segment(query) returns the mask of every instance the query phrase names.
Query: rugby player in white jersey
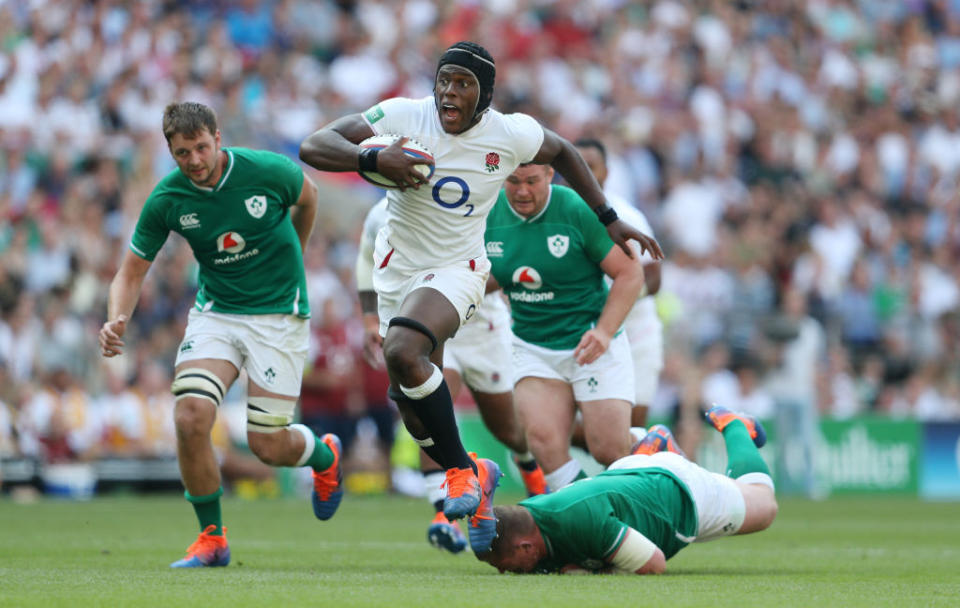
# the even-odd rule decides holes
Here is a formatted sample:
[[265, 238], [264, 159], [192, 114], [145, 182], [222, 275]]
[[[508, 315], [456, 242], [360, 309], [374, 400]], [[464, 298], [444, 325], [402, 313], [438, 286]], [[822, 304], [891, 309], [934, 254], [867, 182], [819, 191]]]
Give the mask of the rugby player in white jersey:
[[[544, 474], [531, 453], [515, 412], [512, 393], [511, 347], [513, 336], [510, 330], [510, 315], [501, 293], [497, 291], [486, 295], [476, 313], [444, 347], [443, 374], [454, 400], [464, 384], [470, 390], [485, 424], [493, 436], [510, 450], [529, 496], [547, 492], [547, 483]], [[387, 218], [387, 199], [383, 198], [369, 210], [363, 225], [355, 272], [364, 323], [364, 357], [375, 368], [383, 365], [376, 292], [373, 287], [373, 261], [375, 241]], [[428, 540], [435, 547], [457, 553], [466, 548], [466, 539], [456, 522], [451, 522], [443, 513], [443, 491], [444, 471], [421, 449], [420, 458], [427, 499], [435, 509], [435, 515], [428, 529]]]
[[[387, 99], [363, 113], [341, 117], [307, 137], [301, 145], [300, 159], [322, 171], [375, 171], [401, 186], [388, 192], [388, 219], [376, 242], [374, 285], [377, 292], [384, 352], [394, 398], [409, 432], [433, 460], [446, 470], [445, 516], [455, 519], [489, 510], [480, 498], [496, 484], [465, 452], [459, 437], [450, 394], [441, 371], [444, 343], [475, 313], [482, 300], [490, 267], [483, 243], [484, 221], [495, 201], [503, 180], [523, 163], [551, 164], [595, 211], [614, 242], [629, 252], [628, 239], [640, 241], [642, 248], [663, 256], [656, 241], [618, 219], [592, 174], [572, 144], [522, 113], [506, 115], [490, 109], [495, 79], [495, 61], [483, 47], [471, 42], [458, 42], [445, 51], [439, 60], [433, 97]], [[435, 172], [428, 181], [416, 168], [418, 161], [402, 152], [403, 138], [383, 150], [360, 148], [359, 143], [375, 134], [395, 133], [421, 141], [435, 155]], [[492, 537], [495, 521], [474, 515], [470, 523], [471, 538]]]
[[[624, 322], [624, 329], [630, 344], [634, 364], [635, 400], [630, 422], [633, 427], [645, 427], [649, 408], [657, 388], [660, 373], [663, 366], [663, 328], [657, 313], [653, 296], [660, 288], [661, 270], [659, 261], [647, 254], [638, 252], [644, 270], [645, 284], [640, 297], [627, 316]], [[597, 139], [581, 138], [574, 143], [602, 187], [608, 175], [606, 147]], [[608, 200], [619, 216], [651, 237], [654, 233], [644, 213], [622, 198], [607, 193]]]

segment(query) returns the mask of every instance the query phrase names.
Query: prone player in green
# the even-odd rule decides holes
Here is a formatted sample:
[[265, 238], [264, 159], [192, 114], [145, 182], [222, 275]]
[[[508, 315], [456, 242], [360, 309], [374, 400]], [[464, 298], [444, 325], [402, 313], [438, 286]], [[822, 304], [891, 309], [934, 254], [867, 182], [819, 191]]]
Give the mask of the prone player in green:
[[[580, 466], [569, 454], [571, 431], [577, 407], [581, 410], [587, 445], [595, 459], [606, 466], [631, 452], [630, 413], [634, 400], [633, 367], [629, 344], [620, 327], [644, 285], [643, 265], [616, 246], [582, 198], [569, 188], [551, 184], [553, 169], [547, 165], [521, 165], [508, 178], [488, 219], [484, 237], [492, 270], [488, 290], [500, 286], [510, 300], [513, 332], [514, 402], [532, 453], [544, 471], [549, 488], [558, 489], [583, 476]], [[606, 274], [613, 278], [609, 293], [603, 279]]]
[[163, 114], [163, 132], [178, 168], [162, 178], [145, 202], [125, 256], [110, 286], [107, 320], [98, 334], [102, 356], [111, 357], [123, 354], [123, 336], [151, 264], [172, 230], [185, 237], [199, 265], [199, 288], [177, 356], [172, 391], [176, 397], [175, 419], [178, 460], [187, 500], [193, 505], [202, 531], [183, 559], [170, 564], [174, 567], [226, 566], [231, 558], [220, 509], [221, 479], [210, 436], [222, 398], [244, 368], [248, 375], [247, 435], [251, 451], [262, 461], [273, 466], [311, 466], [314, 471], [313, 509], [319, 520], [332, 518], [342, 496], [339, 439], [330, 433], [319, 438], [305, 425], [292, 424], [308, 347], [310, 314], [302, 255], [316, 219], [318, 193], [315, 185], [292, 160], [279, 154], [236, 147], [223, 148], [214, 110], [196, 102], [168, 104]]
[[476, 556], [504, 572], [609, 572], [647, 574], [664, 572], [665, 561], [692, 542], [701, 542], [727, 536], [762, 531], [771, 525], [778, 511], [772, 479], [758, 449], [767, 439], [760, 422], [718, 406], [706, 412], [708, 421], [724, 435], [728, 460], [726, 476], [707, 471], [677, 453], [669, 451], [623, 457], [598, 476], [576, 482], [552, 494], [530, 498], [514, 506], [494, 506], [497, 535], [489, 551]]

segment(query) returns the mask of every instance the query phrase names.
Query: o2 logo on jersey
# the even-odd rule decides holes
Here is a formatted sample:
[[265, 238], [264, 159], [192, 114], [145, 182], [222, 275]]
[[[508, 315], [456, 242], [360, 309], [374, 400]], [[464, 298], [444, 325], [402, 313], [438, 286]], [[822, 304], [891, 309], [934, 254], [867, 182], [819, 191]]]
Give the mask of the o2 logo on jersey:
[[[463, 179], [453, 176], [449, 176], [438, 180], [432, 190], [432, 197], [437, 204], [447, 209], [455, 209], [464, 205], [467, 209], [464, 217], [471, 215], [475, 207], [470, 204], [465, 204], [470, 195], [469, 185]], [[453, 199], [456, 194], [456, 189], [459, 189], [459, 198]], [[443, 191], [446, 186], [446, 191]]]
[[235, 232], [226, 232], [218, 237], [217, 242], [218, 252], [227, 252], [233, 254], [242, 251], [245, 247], [245, 241], [241, 235]]
[[538, 272], [533, 268], [529, 266], [521, 266], [516, 269], [511, 277], [514, 284], [519, 284], [528, 289], [535, 290], [540, 289], [543, 284], [542, 278]]

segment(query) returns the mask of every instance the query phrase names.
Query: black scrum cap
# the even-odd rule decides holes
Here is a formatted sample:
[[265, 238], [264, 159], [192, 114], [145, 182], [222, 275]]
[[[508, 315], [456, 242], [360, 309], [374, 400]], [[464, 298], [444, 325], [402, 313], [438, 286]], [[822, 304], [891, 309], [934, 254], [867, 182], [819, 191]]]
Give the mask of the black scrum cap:
[[454, 44], [445, 51], [439, 61], [437, 68], [438, 72], [441, 67], [448, 64], [456, 65], [472, 72], [479, 82], [480, 93], [475, 113], [475, 117], [488, 109], [492, 99], [496, 70], [494, 60], [488, 51], [478, 44], [467, 41], [462, 41]]

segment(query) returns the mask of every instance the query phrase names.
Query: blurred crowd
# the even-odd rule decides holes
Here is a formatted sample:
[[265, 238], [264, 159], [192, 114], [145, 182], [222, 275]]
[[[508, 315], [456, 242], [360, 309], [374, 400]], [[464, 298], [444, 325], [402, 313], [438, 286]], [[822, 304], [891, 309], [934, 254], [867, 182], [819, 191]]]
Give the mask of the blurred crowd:
[[[658, 306], [665, 325], [666, 363], [653, 415], [671, 416], [717, 400], [768, 417], [787, 405], [834, 417], [871, 414], [919, 420], [960, 420], [960, 222], [960, 0], [724, 0], [627, 2], [623, 0], [366, 0], [133, 1], [0, 0], [0, 457], [82, 458], [115, 453], [155, 455], [173, 452], [169, 383], [175, 354], [195, 288], [195, 266], [185, 242], [173, 235], [153, 266], [126, 338], [129, 353], [108, 365], [98, 354], [95, 335], [105, 316], [107, 291], [144, 199], [159, 178], [174, 167], [159, 128], [163, 107], [171, 100], [197, 100], [217, 109], [224, 144], [272, 149], [295, 158], [300, 140], [325, 122], [388, 97], [430, 95], [438, 53], [454, 41], [472, 39], [486, 46], [497, 60], [496, 109], [527, 112], [567, 138], [597, 137], [609, 147], [611, 170], [607, 188], [634, 202], [648, 216], [667, 255]], [[353, 272], [359, 221], [380, 193], [351, 175], [317, 175], [325, 207], [306, 257], [316, 353], [305, 384], [312, 393], [304, 417], [357, 419], [382, 410], [362, 361]]]

